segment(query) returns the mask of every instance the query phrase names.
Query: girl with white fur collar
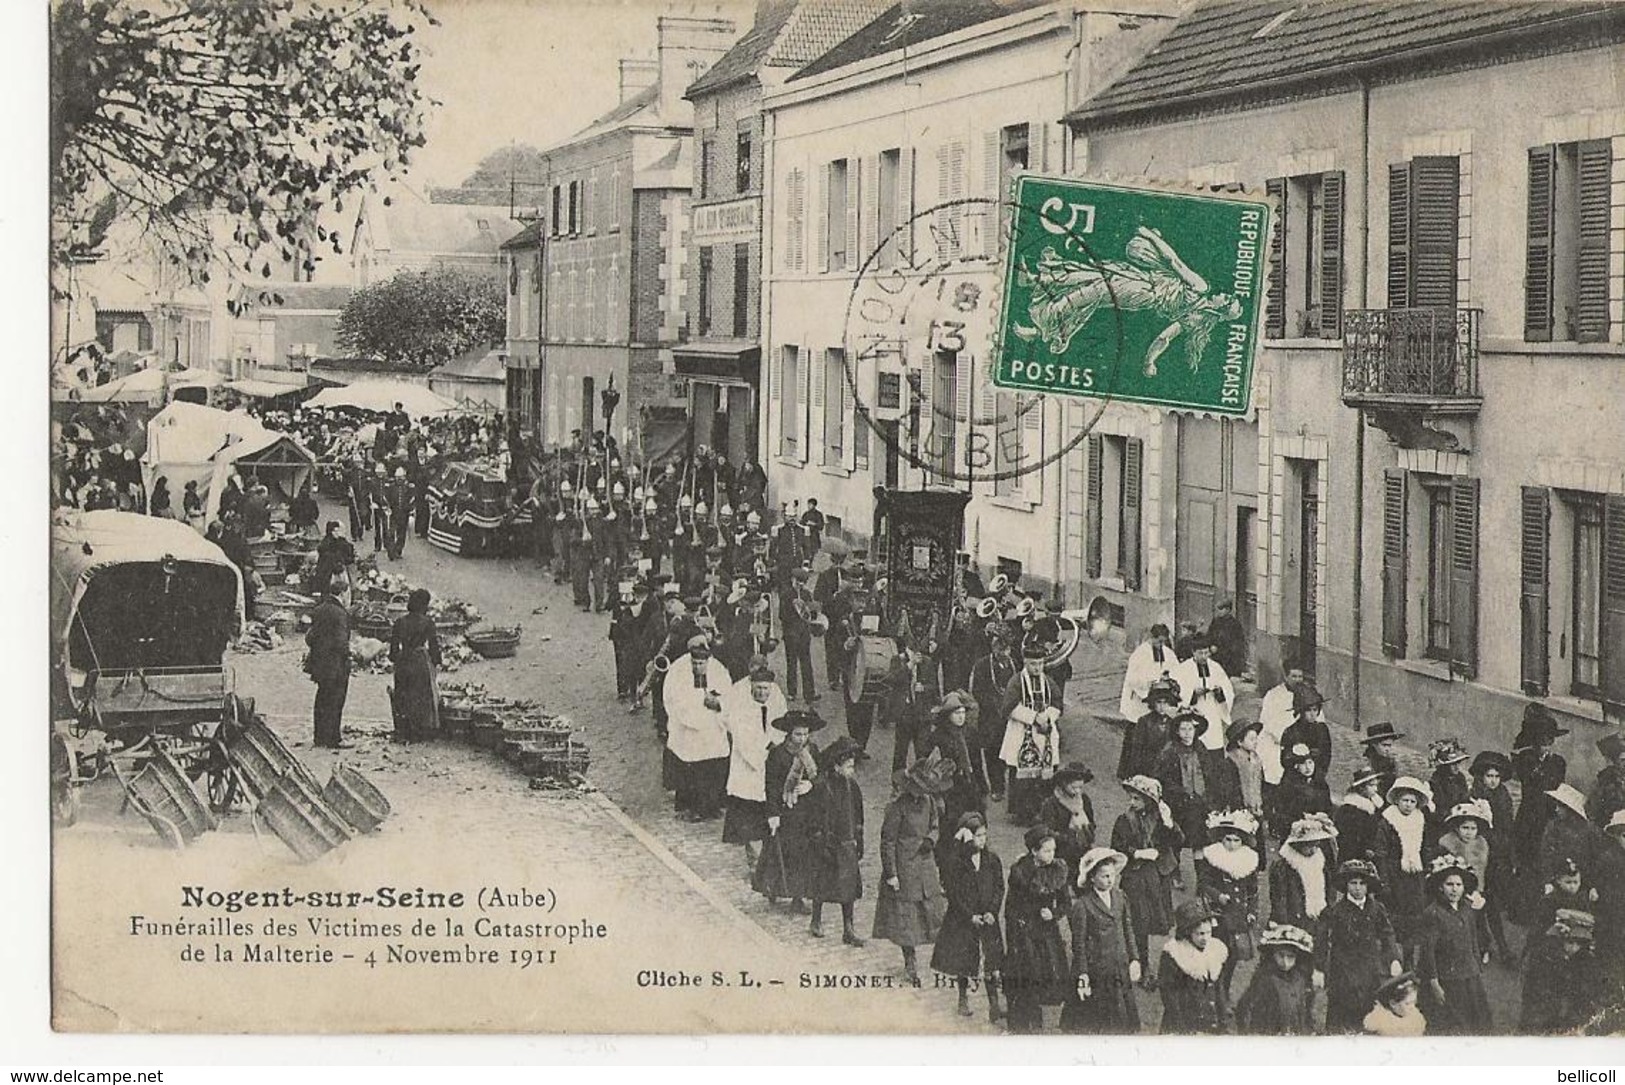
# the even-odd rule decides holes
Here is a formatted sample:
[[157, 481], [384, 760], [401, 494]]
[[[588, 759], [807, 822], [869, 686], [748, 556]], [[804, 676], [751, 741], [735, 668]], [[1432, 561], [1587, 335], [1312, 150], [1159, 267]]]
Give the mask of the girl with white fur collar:
[[1160, 1030], [1164, 1034], [1217, 1034], [1229, 1031], [1231, 1014], [1227, 988], [1221, 981], [1229, 955], [1226, 945], [1213, 934], [1215, 920], [1199, 897], [1181, 904], [1175, 911], [1175, 936], [1163, 944], [1159, 964], [1157, 985], [1163, 1001], [1163, 1013]]
[[1221, 983], [1228, 998], [1230, 980], [1238, 963], [1255, 956], [1253, 928], [1257, 918], [1260, 859], [1253, 844], [1258, 830], [1257, 819], [1247, 810], [1231, 810], [1212, 813], [1207, 820], [1207, 833], [1212, 842], [1200, 850], [1196, 856], [1197, 894], [1216, 919], [1215, 936], [1226, 945], [1228, 952]]
[[1426, 904], [1426, 872], [1430, 849], [1427, 842], [1428, 811], [1432, 804], [1431, 788], [1416, 777], [1402, 776], [1387, 791], [1387, 804], [1382, 811], [1378, 850], [1378, 866], [1389, 894], [1388, 902], [1398, 940], [1409, 958], [1413, 956], [1417, 940], [1417, 921]]

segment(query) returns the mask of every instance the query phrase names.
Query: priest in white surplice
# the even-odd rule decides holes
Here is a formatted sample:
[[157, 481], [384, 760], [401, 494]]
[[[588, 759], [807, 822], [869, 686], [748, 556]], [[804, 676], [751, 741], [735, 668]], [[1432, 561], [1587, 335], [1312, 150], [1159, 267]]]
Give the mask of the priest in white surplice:
[[784, 732], [771, 725], [788, 711], [787, 702], [766, 657], [758, 655], [751, 658], [748, 675], [733, 686], [725, 697], [724, 716], [731, 746], [727, 786], [727, 802], [722, 839], [725, 844], [744, 844], [748, 871], [754, 871], [758, 853], [756, 845], [770, 834], [764, 780], [769, 749], [784, 738]]
[[1211, 750], [1222, 751], [1225, 747], [1225, 737], [1231, 722], [1235, 693], [1230, 679], [1220, 664], [1212, 658], [1213, 642], [1204, 635], [1194, 644], [1191, 658], [1179, 663], [1173, 675], [1185, 696], [1185, 705], [1206, 719], [1209, 725], [1201, 735], [1201, 742]]
[[699, 634], [688, 641], [688, 653], [673, 662], [666, 675], [662, 693], [668, 720], [667, 748], [672, 757], [670, 778], [675, 794], [675, 807], [680, 818], [691, 821], [708, 820], [721, 815], [729, 765], [729, 740], [722, 699], [734, 683], [724, 665], [712, 658], [708, 638]]
[[1294, 705], [1294, 692], [1306, 684], [1307, 676], [1301, 663], [1292, 661], [1285, 663], [1285, 675], [1282, 682], [1265, 693], [1260, 707], [1259, 720], [1261, 728], [1257, 752], [1262, 762], [1265, 782], [1272, 786], [1280, 784], [1284, 772], [1281, 757], [1281, 740], [1287, 728], [1297, 721]]
[[1147, 639], [1134, 649], [1129, 657], [1121, 693], [1119, 710], [1124, 719], [1132, 723], [1151, 711], [1146, 699], [1152, 683], [1166, 677], [1171, 677], [1180, 661], [1170, 645], [1170, 631], [1165, 624], [1158, 623], [1152, 626]]

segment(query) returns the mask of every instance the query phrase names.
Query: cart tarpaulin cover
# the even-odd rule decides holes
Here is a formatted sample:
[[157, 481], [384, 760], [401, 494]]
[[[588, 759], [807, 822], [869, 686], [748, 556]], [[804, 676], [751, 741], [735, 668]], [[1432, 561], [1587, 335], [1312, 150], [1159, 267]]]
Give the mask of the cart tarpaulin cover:
[[219, 667], [228, 640], [242, 628], [244, 613], [240, 573], [219, 548], [182, 522], [109, 510], [59, 515], [52, 527], [51, 584], [51, 630], [54, 666], [66, 662], [70, 670], [110, 672], [185, 667]]
[[148, 423], [147, 449], [142, 461], [143, 479], [149, 493], [158, 477], [165, 477], [177, 504], [187, 482], [197, 481], [199, 494], [204, 498], [206, 519], [212, 520], [218, 516], [218, 497], [230, 472], [251, 473], [281, 491], [284, 500], [295, 496], [314, 471], [315, 457], [295, 439], [267, 428], [245, 413], [224, 411], [196, 404], [172, 401]]
[[309, 401], [311, 407], [349, 407], [380, 412], [391, 412], [398, 402], [413, 420], [456, 412], [457, 405], [423, 386], [400, 381], [372, 380], [324, 389]]

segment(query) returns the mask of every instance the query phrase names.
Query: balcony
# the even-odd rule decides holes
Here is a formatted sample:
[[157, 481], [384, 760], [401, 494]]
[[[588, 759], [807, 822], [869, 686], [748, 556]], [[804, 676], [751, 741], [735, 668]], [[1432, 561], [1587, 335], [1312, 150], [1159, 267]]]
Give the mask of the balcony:
[[1478, 381], [1480, 309], [1395, 308], [1346, 311], [1344, 323], [1343, 401], [1346, 405], [1381, 412], [1415, 416], [1476, 415], [1482, 405]]

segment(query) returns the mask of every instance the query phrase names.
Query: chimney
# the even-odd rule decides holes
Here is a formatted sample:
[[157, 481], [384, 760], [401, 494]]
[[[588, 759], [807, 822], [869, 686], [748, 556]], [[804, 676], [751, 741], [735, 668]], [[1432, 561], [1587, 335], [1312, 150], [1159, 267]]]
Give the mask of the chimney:
[[660, 69], [657, 61], [644, 59], [621, 59], [619, 63], [619, 103], [623, 104], [640, 92], [657, 84]]
[[657, 22], [657, 62], [659, 70], [659, 110], [662, 121], [669, 124], [686, 125], [692, 124], [692, 105], [682, 97], [689, 86], [701, 77], [729, 48], [737, 34], [734, 23], [729, 20], [671, 16], [660, 16]]

